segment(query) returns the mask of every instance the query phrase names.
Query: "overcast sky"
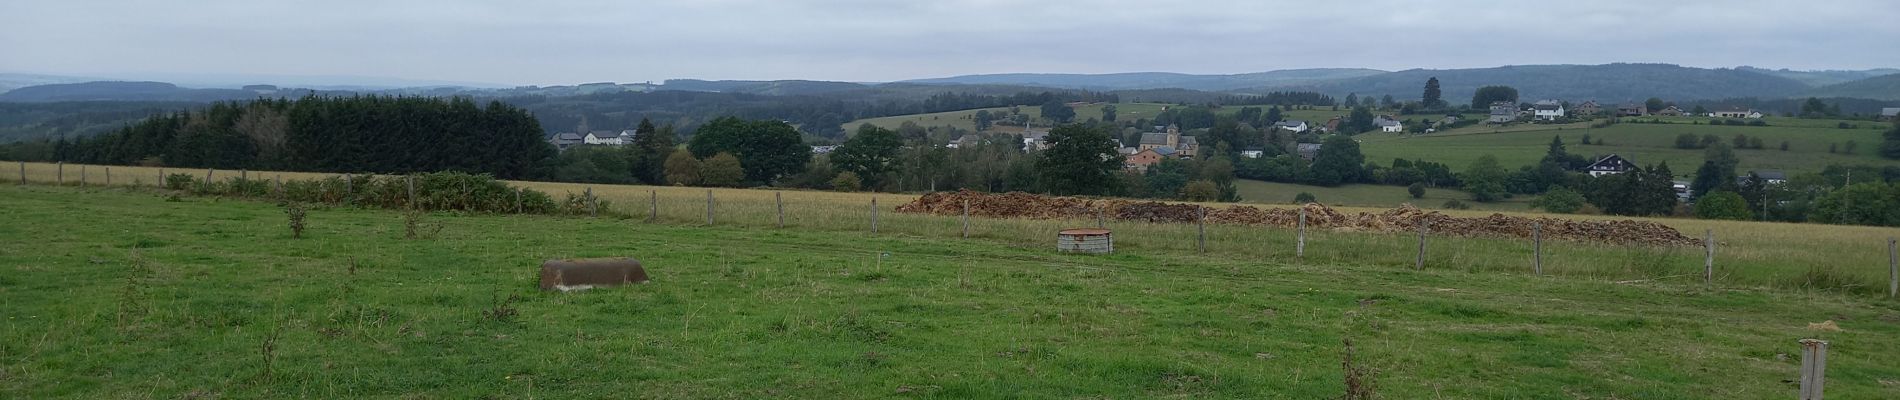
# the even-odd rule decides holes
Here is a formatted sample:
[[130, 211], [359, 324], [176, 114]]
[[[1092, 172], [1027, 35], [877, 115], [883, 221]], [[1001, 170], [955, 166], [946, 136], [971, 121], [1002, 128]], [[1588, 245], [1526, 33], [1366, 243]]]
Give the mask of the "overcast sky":
[[368, 76], [509, 84], [567, 84], [604, 81], [635, 82], [673, 78], [881, 81], [983, 73], [1026, 72], [1098, 73], [1147, 71], [1233, 73], [1312, 67], [1363, 67], [1389, 70], [1563, 63], [1656, 62], [1705, 67], [1752, 66], [1803, 69], [1856, 69], [1900, 66], [1900, 0], [1682, 0], [1500, 1], [1496, 0], [1212, 1], [1166, 0], [836, 0], [566, 1], [334, 0], [312, 1], [232, 0], [0, 0], [0, 71], [130, 78], [185, 74], [242, 74]]

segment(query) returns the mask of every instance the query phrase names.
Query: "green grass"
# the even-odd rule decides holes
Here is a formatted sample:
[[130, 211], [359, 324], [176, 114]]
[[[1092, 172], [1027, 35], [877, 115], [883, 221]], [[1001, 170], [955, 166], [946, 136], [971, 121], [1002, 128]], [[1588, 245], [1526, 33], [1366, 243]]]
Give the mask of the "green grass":
[[[1713, 134], [1728, 142], [1737, 134], [1761, 138], [1765, 146], [1760, 150], [1748, 149], [1736, 151], [1741, 161], [1738, 170], [1782, 170], [1791, 173], [1818, 172], [1830, 164], [1900, 165], [1900, 161], [1879, 158], [1876, 153], [1882, 131], [1874, 129], [1840, 129], [1829, 127], [1774, 126], [1766, 127], [1623, 123], [1600, 129], [1584, 129], [1580, 126], [1557, 129], [1541, 125], [1515, 125], [1504, 129], [1541, 129], [1496, 133], [1465, 128], [1455, 132], [1428, 135], [1368, 134], [1358, 136], [1367, 159], [1387, 165], [1395, 158], [1420, 159], [1446, 163], [1459, 171], [1483, 155], [1495, 155], [1507, 168], [1534, 164], [1543, 157], [1552, 136], [1563, 136], [1569, 152], [1586, 156], [1617, 154], [1644, 165], [1667, 161], [1676, 175], [1690, 175], [1703, 160], [1703, 150], [1674, 148], [1676, 136], [1686, 133], [1697, 135]], [[1845, 145], [1848, 140], [1858, 142], [1857, 154], [1829, 154], [1829, 143]], [[1607, 140], [1609, 145], [1581, 145], [1580, 140], [1586, 133], [1596, 140]], [[1777, 149], [1782, 141], [1790, 142], [1789, 152]], [[1791, 120], [1770, 120], [1777, 125]]]
[[[1223, 398], [1323, 398], [1340, 394], [1340, 340], [1351, 337], [1386, 398], [1779, 398], [1794, 392], [1799, 337], [1831, 339], [1829, 393], [1840, 398], [1900, 397], [1891, 349], [1900, 346], [1900, 303], [1833, 294], [1482, 273], [1452, 267], [1418, 271], [1376, 263], [1320, 262], [1135, 248], [1103, 257], [1052, 255], [1047, 245], [804, 229], [644, 224], [629, 220], [434, 214], [426, 222], [444, 227], [434, 239], [403, 240], [399, 213], [350, 209], [313, 209], [305, 239], [290, 240], [281, 211], [268, 203], [197, 198], [168, 201], [153, 193], [103, 189], [0, 186], [0, 236], [19, 239], [0, 242], [0, 303], [8, 321], [0, 327], [0, 398], [222, 397], [877, 398], [1219, 397]], [[638, 256], [655, 280], [645, 285], [568, 293], [534, 291], [535, 267], [544, 258]], [[498, 320], [484, 315], [512, 295], [517, 316]], [[1806, 323], [1835, 319], [1843, 332], [1808, 331]], [[1316, 236], [1313, 248], [1334, 247], [1350, 233]], [[1435, 265], [1458, 265], [1459, 245], [1432, 259]]]
[[1269, 204], [1290, 204], [1299, 192], [1312, 193], [1320, 203], [1336, 206], [1374, 207], [1389, 208], [1408, 203], [1420, 208], [1439, 209], [1449, 200], [1458, 200], [1476, 210], [1517, 211], [1530, 211], [1529, 203], [1535, 196], [1518, 196], [1506, 201], [1490, 203], [1475, 202], [1469, 193], [1455, 189], [1427, 188], [1425, 198], [1413, 199], [1403, 186], [1356, 184], [1328, 187], [1241, 179], [1235, 182], [1243, 202]]

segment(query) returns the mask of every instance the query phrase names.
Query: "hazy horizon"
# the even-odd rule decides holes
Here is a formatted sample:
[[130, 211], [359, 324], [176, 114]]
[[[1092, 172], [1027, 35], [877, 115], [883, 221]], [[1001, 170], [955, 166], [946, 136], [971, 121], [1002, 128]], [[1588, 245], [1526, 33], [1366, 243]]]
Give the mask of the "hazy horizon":
[[1446, 69], [1545, 64], [1661, 63], [1704, 68], [1753, 67], [1804, 70], [1859, 70], [1900, 66], [1889, 38], [1900, 37], [1900, 3], [1869, 0], [1832, 1], [1822, 5], [1764, 1], [1730, 1], [1551, 3], [1438, 2], [1426, 7], [1395, 0], [1331, 4], [1206, 1], [1187, 5], [1115, 0], [1059, 3], [1004, 0], [959, 0], [919, 3], [855, 0], [776, 1], [720, 0], [684, 3], [589, 1], [522, 4], [470, 4], [448, 1], [378, 2], [360, 1], [290, 4], [213, 0], [184, 5], [123, 0], [10, 3], [0, 18], [0, 72], [112, 78], [254, 76], [368, 78], [502, 86], [659, 81], [673, 79], [882, 82], [992, 73], [1147, 73], [1229, 74], [1305, 68]]

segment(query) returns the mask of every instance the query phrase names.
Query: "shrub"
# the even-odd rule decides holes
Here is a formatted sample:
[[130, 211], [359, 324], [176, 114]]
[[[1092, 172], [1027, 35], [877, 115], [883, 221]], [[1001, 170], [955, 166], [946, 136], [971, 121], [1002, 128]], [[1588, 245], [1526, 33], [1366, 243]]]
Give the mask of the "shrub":
[[1580, 192], [1564, 187], [1555, 187], [1536, 200], [1532, 201], [1530, 205], [1535, 208], [1540, 208], [1552, 213], [1575, 213], [1586, 205], [1585, 199]]
[[676, 151], [667, 157], [663, 165], [664, 176], [667, 183], [678, 186], [690, 186], [698, 183], [700, 179], [700, 172], [701, 164], [699, 160], [693, 158], [690, 153], [682, 151]]
[[1425, 185], [1421, 182], [1416, 182], [1409, 185], [1406, 190], [1412, 199], [1421, 199], [1426, 193]]
[[189, 174], [178, 173], [166, 175], [164, 184], [167, 189], [176, 190], [186, 190], [196, 187], [199, 182], [193, 175]]
[[706, 186], [725, 187], [738, 187], [744, 178], [744, 171], [741, 166], [740, 161], [737, 157], [729, 153], [721, 152], [702, 161], [699, 172], [701, 184]]
[[1213, 181], [1203, 179], [1190, 182], [1185, 185], [1181, 191], [1180, 195], [1183, 200], [1204, 202], [1207, 201], [1213, 201], [1219, 198], [1220, 191], [1217, 185]]
[[293, 238], [301, 238], [301, 233], [305, 227], [306, 210], [300, 202], [291, 201], [284, 204], [284, 209], [289, 221], [289, 227], [293, 234]]
[[1449, 209], [1466, 210], [1470, 208], [1470, 206], [1463, 202], [1455, 199], [1449, 200], [1442, 204], [1442, 208]]
[[1316, 198], [1313, 194], [1305, 192], [1299, 192], [1294, 198], [1293, 202], [1297, 204], [1302, 204], [1313, 203], [1317, 202]]
[[834, 190], [846, 192], [851, 192], [860, 190], [862, 186], [862, 179], [856, 173], [849, 171], [839, 172], [831, 181], [830, 184]]
[[1751, 217], [1746, 201], [1739, 194], [1729, 191], [1713, 191], [1698, 199], [1694, 208], [1696, 218], [1707, 219], [1745, 220]]

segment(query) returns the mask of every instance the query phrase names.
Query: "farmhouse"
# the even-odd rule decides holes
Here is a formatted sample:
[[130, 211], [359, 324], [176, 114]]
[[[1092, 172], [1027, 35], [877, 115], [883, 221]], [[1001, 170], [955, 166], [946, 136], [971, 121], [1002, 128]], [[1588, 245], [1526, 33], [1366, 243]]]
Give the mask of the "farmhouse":
[[1257, 147], [1250, 147], [1238, 153], [1242, 157], [1252, 159], [1257, 159], [1264, 156], [1264, 149]]
[[1601, 176], [1626, 172], [1636, 169], [1636, 165], [1615, 154], [1611, 154], [1602, 158], [1586, 167], [1585, 171], [1593, 177], [1597, 177]]
[[840, 146], [832, 145], [815, 145], [811, 147], [811, 152], [816, 155], [828, 154], [836, 150]]
[[617, 146], [631, 143], [635, 132], [628, 130], [624, 130], [617, 133], [610, 131], [597, 131], [591, 132], [585, 136], [583, 140], [585, 144], [596, 145], [610, 145]]
[[1130, 170], [1145, 172], [1149, 167], [1162, 161], [1162, 160], [1171, 156], [1175, 153], [1171, 148], [1162, 147], [1154, 148], [1144, 149], [1126, 157], [1124, 161], [1124, 168]]
[[1517, 118], [1518, 107], [1512, 103], [1499, 101], [1501, 102], [1493, 102], [1489, 107], [1489, 116], [1486, 123], [1499, 124], [1514, 122]]
[[1713, 112], [1708, 116], [1718, 118], [1736, 118], [1757, 119], [1762, 118], [1763, 114], [1751, 109], [1744, 109], [1738, 107], [1727, 110]]
[[1647, 106], [1643, 104], [1633, 104], [1619, 104], [1617, 114], [1619, 116], [1642, 116], [1648, 114]]
[[573, 146], [586, 143], [584, 139], [580, 134], [568, 132], [569, 133], [558, 133], [551, 136], [546, 140], [558, 150], [565, 150]]
[[1661, 110], [1656, 112], [1655, 114], [1661, 116], [1683, 116], [1688, 114], [1678, 107], [1673, 105]]
[[1553, 121], [1563, 118], [1567, 116], [1566, 109], [1560, 101], [1554, 100], [1543, 100], [1533, 104], [1534, 116], [1537, 120], [1548, 121]]
[[1584, 116], [1594, 116], [1601, 112], [1601, 107], [1597, 102], [1590, 100], [1577, 105], [1573, 108], [1576, 114]]
[[1046, 140], [1048, 132], [1039, 130], [1025, 130], [1022, 135], [1023, 145], [1023, 151], [1046, 150], [1049, 146]]
[[1900, 108], [1883, 108], [1880, 113], [1879, 119], [1887, 121], [1893, 121], [1900, 117]]
[[1318, 152], [1322, 147], [1322, 145], [1318, 143], [1298, 143], [1296, 146], [1296, 153], [1303, 159], [1310, 161], [1316, 158]]
[[1781, 184], [1787, 182], [1787, 176], [1785, 172], [1777, 170], [1758, 170], [1751, 171], [1747, 174], [1739, 176], [1737, 180], [1738, 184], [1744, 184], [1753, 176], [1760, 176], [1767, 184]]
[[1403, 132], [1404, 128], [1403, 123], [1386, 116], [1380, 116], [1379, 118], [1375, 119], [1374, 124], [1380, 128], [1381, 132], [1392, 133]]
[[1343, 120], [1341, 117], [1336, 116], [1331, 118], [1321, 126], [1317, 127], [1319, 129], [1323, 132], [1337, 132], [1339, 126]]
[[1293, 132], [1298, 133], [1307, 131], [1310, 127], [1305, 121], [1299, 120], [1287, 120], [1280, 122], [1276, 125], [1278, 128]]

